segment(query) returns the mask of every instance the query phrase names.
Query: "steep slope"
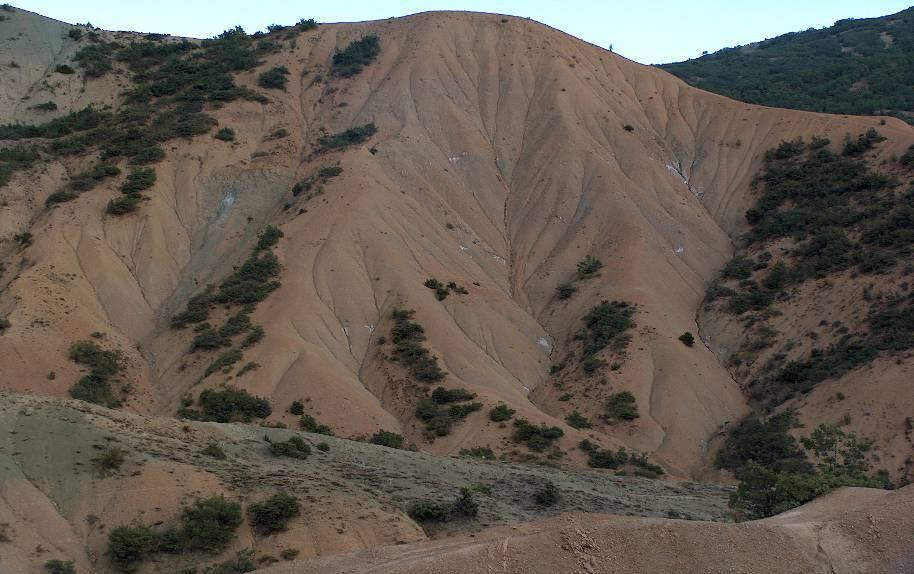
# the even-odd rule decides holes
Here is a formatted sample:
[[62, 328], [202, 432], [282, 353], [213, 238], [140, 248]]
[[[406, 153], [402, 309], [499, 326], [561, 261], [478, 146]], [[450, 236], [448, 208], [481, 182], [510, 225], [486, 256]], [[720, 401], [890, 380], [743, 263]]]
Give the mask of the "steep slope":
[[[10, 207], [0, 216], [5, 233], [31, 232], [28, 247], [6, 241], [7, 265], [0, 308], [12, 324], [0, 338], [4, 389], [65, 396], [81, 371], [66, 355], [71, 343], [99, 332], [103, 346], [122, 350], [128, 358], [123, 376], [133, 388], [125, 407], [139, 412], [174, 415], [186, 396], [227, 382], [272, 400], [275, 422], [296, 423], [285, 411], [294, 399], [305, 399], [306, 412], [345, 436], [393, 429], [432, 453], [453, 453], [466, 446], [487, 445], [512, 457], [539, 455], [509, 441], [512, 428], [489, 421], [487, 410], [502, 401], [524, 418], [564, 429], [555, 458], [581, 464], [585, 454], [570, 448], [588, 435], [602, 444], [645, 451], [674, 474], [696, 476], [707, 468], [709, 440], [727, 423], [747, 413], [746, 401], [728, 373], [704, 344], [689, 349], [676, 339], [685, 331], [698, 331], [694, 318], [707, 285], [731, 254], [730, 236], [744, 230], [743, 213], [753, 203], [748, 184], [761, 166], [761, 153], [784, 139], [819, 134], [835, 139], [876, 126], [888, 139], [879, 157], [899, 153], [914, 141], [914, 130], [899, 121], [831, 116], [750, 106], [694, 89], [660, 70], [644, 67], [530, 21], [481, 14], [429, 13], [396, 20], [325, 26], [290, 37], [274, 34], [282, 50], [264, 54], [261, 67], [236, 74], [236, 82], [255, 90], [259, 72], [284, 65], [289, 73], [285, 90], [268, 90], [268, 102], [236, 101], [209, 112], [237, 135], [233, 144], [205, 135], [169, 142], [149, 198], [138, 212], [121, 218], [103, 214], [121, 177], [47, 211], [42, 205], [65, 173], [87, 168], [93, 156], [49, 157], [47, 163], [17, 175], [2, 192]], [[274, 251], [282, 265], [279, 286], [250, 315], [267, 333], [229, 373], [203, 374], [218, 352], [187, 352], [194, 332], [171, 329], [169, 320], [209, 283], [218, 284], [248, 257], [256, 236], [270, 223], [284, 232]], [[414, 309], [428, 348], [447, 373], [443, 386], [467, 388], [485, 406], [431, 442], [413, 411], [425, 388], [389, 359], [393, 309]], [[583, 371], [582, 318], [604, 299], [636, 305], [626, 351], [600, 350], [594, 374]], [[371, 33], [380, 37], [380, 57], [355, 77], [339, 78], [329, 72], [334, 52]], [[367, 143], [320, 153], [320, 137], [370, 123], [379, 129]], [[641, 417], [628, 422], [601, 419], [610, 394], [632, 392]], [[292, 195], [293, 184], [336, 162], [344, 170], [316, 195]], [[423, 283], [431, 277], [467, 288], [440, 301]], [[604, 265], [596, 278], [575, 280], [575, 263], [596, 256]], [[86, 81], [87, 92], [110, 90], [112, 77], [128, 77], [122, 63], [111, 74]], [[36, 54], [46, 67], [73, 61], [67, 50]], [[595, 425], [585, 433], [562, 422], [575, 409]], [[572, 280], [579, 289], [569, 300], [558, 299], [555, 288]], [[76, 110], [82, 101], [61, 101], [59, 111]], [[236, 368], [249, 361], [260, 367], [240, 374]], [[9, 120], [32, 120], [17, 108]]]
[[914, 80], [911, 73], [914, 56], [914, 10], [908, 9], [899, 13], [877, 18], [840, 20], [830, 27], [791, 33], [751, 44], [729, 48], [688, 61], [666, 64], [661, 67], [697, 87], [744, 101], [765, 105], [833, 113], [895, 115], [910, 122], [914, 111], [914, 99], [909, 88]]

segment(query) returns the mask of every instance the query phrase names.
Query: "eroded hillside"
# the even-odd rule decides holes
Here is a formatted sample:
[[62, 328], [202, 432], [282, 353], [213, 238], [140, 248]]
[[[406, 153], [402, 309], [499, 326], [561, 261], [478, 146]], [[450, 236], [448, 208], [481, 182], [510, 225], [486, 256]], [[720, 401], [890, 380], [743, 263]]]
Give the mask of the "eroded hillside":
[[[288, 408], [301, 400], [302, 412], [342, 436], [395, 430], [423, 450], [442, 454], [485, 445], [514, 459], [543, 457], [583, 465], [588, 453], [574, 447], [586, 437], [605, 448], [623, 446], [646, 454], [677, 476], [696, 476], [708, 470], [712, 437], [749, 411], [745, 396], [715, 355], [717, 341], [687, 347], [678, 338], [685, 332], [699, 333], [695, 317], [709, 284], [732, 254], [731, 239], [746, 230], [744, 212], [756, 202], [750, 186], [766, 150], [798, 136], [840, 139], [876, 127], [886, 138], [873, 161], [901, 154], [914, 140], [912, 128], [896, 120], [832, 116], [751, 106], [696, 90], [658, 69], [641, 66], [534, 22], [485, 14], [435, 13], [368, 23], [289, 27], [241, 43], [246, 64], [230, 71], [234, 84], [193, 99], [194, 85], [163, 86], [170, 60], [124, 51], [137, 35], [89, 31], [69, 36], [70, 27], [16, 10], [0, 26], [24, 31], [19, 38], [3, 40], [18, 66], [2, 68], [6, 120], [33, 123], [76, 112], [91, 103], [104, 113], [92, 127], [58, 138], [23, 136], [18, 143], [46, 146], [29, 168], [17, 171], [2, 192], [6, 206], [0, 216], [5, 264], [0, 309], [11, 324], [0, 337], [4, 389], [65, 397], [88, 369], [70, 358], [73, 343], [86, 340], [123, 354], [106, 380], [117, 394], [105, 398], [139, 413], [170, 415], [197, 408], [200, 391], [231, 384], [271, 401], [271, 423], [299, 424]], [[378, 49], [356, 73], [333, 66], [334, 53], [375, 35]], [[88, 190], [47, 206], [50, 194], [68, 190], [98, 163], [119, 165], [120, 174], [99, 173]], [[93, 61], [73, 61], [80, 49], [101, 45], [111, 69], [86, 77]], [[218, 59], [222, 43], [179, 48], [187, 58]], [[174, 128], [154, 146], [130, 138], [129, 126], [151, 135]], [[205, 314], [173, 324], [191, 299]], [[502, 403], [515, 413], [508, 421], [493, 421], [489, 410]], [[101, 149], [77, 140], [84, 131], [109, 138]], [[156, 173], [150, 182], [132, 163], [149, 163]], [[151, 38], [152, 45], [180, 45], [179, 39]], [[516, 419], [533, 422], [520, 438]], [[438, 385], [455, 392], [428, 397]], [[53, 100], [56, 111], [33, 108]], [[116, 134], [93, 132], [111, 123]]]

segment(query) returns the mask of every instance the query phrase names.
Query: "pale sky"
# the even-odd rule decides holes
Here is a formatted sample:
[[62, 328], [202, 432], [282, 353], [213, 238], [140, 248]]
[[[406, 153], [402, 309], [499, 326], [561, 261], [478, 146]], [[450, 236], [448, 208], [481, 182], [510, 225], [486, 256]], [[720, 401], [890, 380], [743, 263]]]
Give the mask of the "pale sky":
[[828, 26], [840, 19], [882, 16], [908, 8], [908, 0], [765, 0], [756, 2], [713, 0], [630, 0], [625, 1], [573, 0], [555, 1], [521, 0], [339, 0], [335, 1], [249, 0], [225, 0], [214, 2], [179, 0], [20, 0], [12, 5], [71, 23], [90, 23], [104, 29], [163, 33], [200, 38], [210, 37], [238, 24], [251, 34], [273, 23], [290, 25], [302, 18], [313, 18], [320, 22], [337, 22], [381, 19], [432, 10], [467, 10], [499, 13], [531, 18], [605, 48], [612, 44], [615, 52], [634, 60], [646, 64], [678, 61], [699, 56], [702, 52], [749, 43], [788, 32]]

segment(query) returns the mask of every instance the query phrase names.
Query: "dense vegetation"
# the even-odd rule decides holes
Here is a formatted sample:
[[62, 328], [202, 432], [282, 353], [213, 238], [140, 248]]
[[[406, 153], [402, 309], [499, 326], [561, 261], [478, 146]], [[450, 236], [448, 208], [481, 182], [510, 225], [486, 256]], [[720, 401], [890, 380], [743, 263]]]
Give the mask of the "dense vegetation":
[[195, 420], [219, 422], [223, 423], [240, 421], [249, 422], [255, 418], [265, 418], [271, 414], [272, 410], [268, 400], [251, 395], [246, 390], [231, 387], [220, 390], [205, 389], [198, 398], [199, 409], [193, 409], [188, 401], [178, 413], [179, 417]]
[[[736, 257], [725, 266], [720, 280], [708, 290], [708, 302], [719, 300], [725, 310], [762, 325], [776, 303], [788, 300], [794, 288], [806, 282], [823, 279], [840, 272], [871, 277], [889, 273], [909, 260], [914, 244], [914, 188], [901, 189], [896, 181], [868, 167], [868, 153], [884, 139], [875, 129], [862, 134], [846, 138], [839, 154], [831, 150], [827, 139], [785, 141], [765, 154], [765, 166], [755, 182], [761, 192], [756, 205], [745, 213], [750, 228]], [[914, 347], [914, 300], [911, 295], [900, 294], [878, 301], [862, 301], [869, 311], [861, 332], [836, 331], [837, 339], [824, 347], [815, 347], [805, 359], [769, 364], [770, 373], [752, 382], [752, 398], [766, 401], [769, 409], [798, 394], [808, 392], [818, 383], [870, 362], [882, 352], [901, 351]], [[775, 240], [789, 240], [794, 247], [777, 258], [766, 247]], [[769, 343], [761, 340], [750, 344], [762, 348]]]
[[[874, 476], [868, 473], [870, 466], [865, 457], [871, 444], [833, 425], [821, 425], [799, 442], [788, 432], [797, 425], [793, 412], [785, 411], [766, 420], [751, 416], [740, 422], [731, 432], [717, 458], [718, 467], [730, 469], [741, 482], [737, 491], [731, 496], [731, 505], [746, 512], [751, 519], [770, 516], [800, 505], [839, 486], [891, 487], [886, 474], [881, 472]], [[807, 456], [810, 452], [818, 464], [814, 465]]]
[[137, 521], [130, 524], [115, 527], [109, 532], [107, 555], [120, 570], [126, 572], [135, 571], [140, 563], [148, 557], [157, 553], [176, 554], [189, 551], [215, 554], [222, 551], [234, 540], [236, 532], [242, 521], [241, 507], [239, 503], [227, 500], [221, 496], [213, 496], [195, 500], [193, 504], [184, 507], [180, 516], [180, 527], [157, 531], [150, 526]]
[[914, 83], [914, 8], [880, 18], [839, 20], [833, 27], [787, 34], [755, 44], [722, 50], [693, 60], [663, 65], [664, 69], [700, 88], [752, 103], [822, 112], [856, 114], [893, 114], [909, 121], [914, 120], [914, 92], [910, 88]]

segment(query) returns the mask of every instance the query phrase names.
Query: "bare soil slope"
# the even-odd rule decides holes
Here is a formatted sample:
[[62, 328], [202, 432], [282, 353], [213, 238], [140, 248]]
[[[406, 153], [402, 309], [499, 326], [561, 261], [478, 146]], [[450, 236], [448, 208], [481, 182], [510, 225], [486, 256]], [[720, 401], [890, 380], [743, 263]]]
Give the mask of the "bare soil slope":
[[690, 523], [684, 521], [602, 516], [593, 514], [570, 514], [513, 528], [499, 527], [479, 534], [473, 538], [458, 538], [301, 562], [263, 569], [264, 574], [304, 574], [330, 571], [344, 573], [418, 573], [555, 572], [584, 573], [622, 572], [655, 573], [674, 572], [817, 573], [908, 572], [914, 565], [914, 539], [911, 534], [911, 513], [914, 508], [914, 486], [893, 492], [846, 488], [775, 518], [743, 524]]
[[[308, 412], [343, 435], [394, 429], [432, 453], [453, 453], [466, 446], [486, 445], [511, 455], [510, 429], [489, 422], [487, 408], [504, 401], [525, 418], [563, 427], [562, 452], [586, 436], [562, 421], [575, 408], [596, 423], [588, 433], [605, 446], [622, 445], [649, 453], [675, 475], [695, 477], [707, 469], [709, 441], [722, 426], [748, 411], [743, 394], [706, 346], [686, 347], [676, 339], [685, 331], [698, 331], [694, 318], [707, 284], [731, 253], [730, 234], [739, 233], [761, 153], [783, 139], [818, 134], [837, 140], [875, 126], [889, 139], [883, 153], [899, 152], [914, 141], [914, 129], [898, 121], [786, 111], [747, 105], [691, 88], [665, 72], [631, 62], [532, 21], [474, 13], [429, 13], [396, 20], [324, 26], [301, 34], [238, 81], [255, 89], [258, 72], [283, 64], [290, 71], [287, 89], [268, 91], [269, 103], [233, 102], [212, 113], [221, 125], [234, 128], [238, 141], [229, 144], [206, 135], [170, 144], [149, 199], [138, 213], [120, 218], [103, 214], [121, 179], [112, 180], [70, 202], [46, 211], [44, 198], [92, 159], [56, 160], [17, 175], [4, 190], [0, 229], [8, 237], [27, 230], [34, 235], [26, 248], [7, 240], [0, 309], [12, 324], [0, 337], [1, 386], [10, 391], [63, 396], [81, 373], [65, 354], [70, 344], [95, 332], [129, 356], [130, 410], [173, 416], [183, 395], [228, 382], [271, 399], [277, 419], [296, 421], [283, 413], [294, 399], [307, 398]], [[201, 377], [214, 353], [187, 354], [192, 332], [171, 330], [168, 319], [208, 283], [218, 283], [247, 256], [257, 234], [270, 222], [284, 231], [276, 252], [283, 266], [281, 285], [252, 315], [267, 331], [263, 342], [243, 353], [259, 370]], [[402, 367], [385, 359], [392, 309], [410, 307], [427, 332], [426, 344], [448, 373], [443, 385], [471, 390], [485, 406], [434, 443], [425, 438]], [[582, 373], [579, 333], [586, 312], [603, 300], [626, 300], [637, 305], [632, 341], [623, 357], [608, 356], [596, 375]], [[72, 47], [58, 47], [62, 26], [19, 11], [0, 26], [41, 29], [34, 40], [48, 49], [20, 50], [25, 70], [72, 62]], [[380, 58], [352, 79], [334, 78], [327, 73], [334, 52], [366, 34], [379, 35]], [[380, 131], [365, 144], [329, 154], [313, 154], [322, 130], [333, 133], [372, 122]], [[20, 73], [4, 109], [5, 121], [33, 121], [32, 112], [10, 103], [38, 90], [42, 74]], [[621, 423], [601, 420], [606, 396], [622, 391], [634, 393], [641, 418]], [[337, 161], [344, 171], [311, 200], [289, 193], [294, 183]], [[597, 278], [578, 281], [579, 291], [567, 301], [556, 298], [556, 287], [575, 278], [575, 264], [589, 254], [605, 263]], [[126, 72], [117, 66], [109, 76], [84, 81], [86, 98], [103, 103]], [[464, 286], [470, 292], [440, 301], [422, 283], [430, 277]], [[60, 113], [81, 107], [85, 97], [57, 97]], [[568, 367], [552, 377], [549, 367], [567, 360]]]

